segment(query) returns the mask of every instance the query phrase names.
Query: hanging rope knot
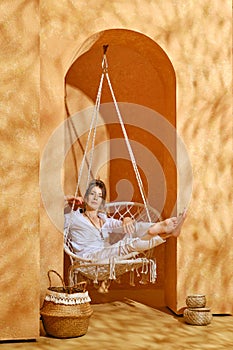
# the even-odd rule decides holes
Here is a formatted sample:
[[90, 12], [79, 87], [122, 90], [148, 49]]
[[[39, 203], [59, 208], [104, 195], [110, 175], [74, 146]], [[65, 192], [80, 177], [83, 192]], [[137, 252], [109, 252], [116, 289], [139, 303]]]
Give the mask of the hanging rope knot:
[[108, 45], [103, 45], [103, 52], [105, 56], [106, 53], [109, 45], [107, 44]]
[[103, 73], [107, 73], [108, 71], [108, 65], [106, 55], [104, 55], [103, 58], [102, 65]]
[[102, 68], [104, 73], [107, 73], [108, 69], [108, 65], [106, 55], [107, 50], [109, 45], [103, 45], [103, 55]]

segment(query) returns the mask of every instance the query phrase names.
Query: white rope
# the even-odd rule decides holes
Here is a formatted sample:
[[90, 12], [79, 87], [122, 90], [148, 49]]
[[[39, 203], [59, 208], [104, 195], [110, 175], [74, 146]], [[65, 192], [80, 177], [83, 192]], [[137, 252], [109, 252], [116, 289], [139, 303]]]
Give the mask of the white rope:
[[141, 273], [144, 274], [148, 274], [148, 261], [145, 257], [143, 260], [142, 270]]
[[[90, 140], [92, 131], [93, 129], [93, 134], [90, 155], [86, 185], [87, 189], [90, 181], [90, 176], [93, 160], [95, 142], [96, 134], [97, 123], [100, 105], [104, 76], [106, 76], [108, 84], [110, 89], [114, 104], [117, 114], [122, 130], [128, 150], [133, 167], [139, 188], [149, 222], [151, 222], [150, 214], [148, 208], [147, 202], [143, 185], [132, 148], [131, 147], [127, 133], [124, 124], [114, 93], [108, 73], [108, 65], [106, 55], [103, 55], [102, 66], [103, 71], [102, 73], [98, 90], [94, 109], [87, 139], [83, 157], [80, 167], [77, 184], [74, 197], [77, 197], [83, 172], [85, 161]], [[67, 239], [67, 235], [69, 231], [71, 223], [71, 218], [70, 221], [66, 233], [65, 239]], [[72, 204], [71, 213], [71, 217], [72, 217], [74, 209], [75, 199]]]
[[111, 257], [109, 260], [109, 269], [110, 267], [109, 275], [109, 279], [112, 280], [116, 280], [116, 272], [115, 267], [116, 263], [115, 261], [115, 257]]
[[[86, 185], [86, 190], [88, 187], [88, 185], [90, 181], [90, 176], [93, 160], [94, 150], [96, 134], [97, 124], [98, 117], [99, 113], [101, 97], [103, 82], [104, 76], [104, 72], [101, 77], [100, 83], [97, 95], [96, 103], [94, 112], [95, 112], [94, 124], [92, 142], [90, 154], [90, 158], [88, 170], [87, 180]], [[82, 174], [81, 172], [80, 179]]]
[[155, 283], [157, 278], [157, 273], [156, 269], [157, 271], [156, 261], [152, 259], [150, 259], [150, 281], [151, 283]]
[[99, 271], [99, 266], [97, 265], [95, 265], [95, 277], [93, 283], [96, 284], [98, 283], [98, 271], [99, 273], [98, 269]]
[[[79, 188], [81, 181], [82, 176], [86, 157], [91, 136], [93, 129], [92, 146], [91, 144], [90, 159], [88, 169], [87, 179], [86, 184], [86, 190], [88, 187], [88, 185], [90, 181], [90, 174], [92, 166], [94, 150], [96, 134], [97, 123], [100, 106], [100, 104], [102, 92], [103, 83], [105, 72], [108, 66], [107, 63], [106, 56], [105, 54], [102, 61], [102, 65], [103, 71], [101, 76], [100, 83], [98, 89], [95, 105], [92, 116], [88, 135], [85, 148], [84, 153], [80, 167], [77, 184], [74, 197], [77, 197]], [[72, 204], [71, 213], [75, 210], [74, 209], [75, 202], [74, 200]], [[68, 230], [69, 232], [69, 229], [70, 225], [69, 225]]]
[[[88, 148], [90, 141], [92, 130], [94, 131], [90, 156], [90, 163], [88, 167], [88, 172], [86, 185], [86, 189], [90, 180], [90, 175], [93, 158], [94, 147], [95, 141], [96, 132], [97, 120], [99, 111], [101, 95], [103, 83], [104, 75], [104, 71], [101, 76], [100, 82], [98, 90], [97, 95], [95, 106], [92, 116], [88, 135], [84, 151], [84, 153], [80, 167], [80, 169], [74, 197], [76, 198], [78, 196], [78, 192], [81, 180], [84, 167], [85, 161], [87, 154]], [[64, 239], [65, 243], [67, 242], [69, 230], [70, 230], [72, 216], [74, 211], [75, 201], [75, 199], [72, 204], [70, 215], [70, 218], [67, 229], [65, 231]], [[93, 124], [94, 126], [94, 130], [93, 128]]]
[[[113, 100], [114, 104], [121, 127], [136, 177], [139, 188], [149, 222], [151, 222], [151, 218], [141, 178], [134, 155], [124, 124], [112, 87], [110, 79], [107, 71], [108, 69], [108, 65], [105, 53], [104, 53], [102, 64], [103, 71], [101, 77], [96, 99], [95, 105], [92, 116], [90, 126], [83, 157], [80, 167], [77, 184], [75, 192], [75, 197], [77, 197], [83, 173], [84, 166], [90, 141], [91, 141], [90, 158], [89, 160], [86, 187], [87, 188], [90, 181], [90, 177], [93, 160], [95, 144], [97, 123], [100, 107], [101, 97], [104, 77], [106, 77]], [[146, 275], [150, 271], [150, 281], [154, 283], [156, 279], [156, 265], [154, 261], [143, 258], [141, 259], [142, 269], [141, 274]], [[121, 261], [116, 261], [115, 257], [110, 258], [108, 263], [109, 269], [109, 279], [116, 280], [116, 263], [121, 263]], [[71, 248], [69, 242], [69, 237], [68, 237], [72, 220], [72, 216], [74, 211], [75, 201], [73, 201], [68, 226], [65, 232], [65, 246], [69, 249]], [[94, 283], [98, 283], [99, 272], [100, 274], [99, 268], [102, 264], [98, 264], [96, 261], [89, 265], [95, 266]], [[134, 284], [134, 266], [129, 264], [129, 260], [122, 261], [122, 264], [130, 265], [131, 266], [130, 275], [130, 279], [133, 286]], [[138, 276], [138, 268], [135, 269]], [[92, 141], [91, 138], [91, 133], [92, 135]], [[137, 259], [135, 261], [136, 264]]]
[[147, 202], [144, 193], [143, 184], [141, 178], [136, 162], [129, 140], [124, 124], [118, 105], [116, 100], [112, 86], [110, 80], [108, 73], [107, 72], [105, 73], [107, 80], [108, 84], [111, 92], [115, 107], [118, 117], [122, 130], [125, 140], [128, 150], [131, 160], [134, 170], [139, 187], [140, 191], [147, 214], [149, 222], [151, 222], [151, 220], [149, 212], [147, 205]]

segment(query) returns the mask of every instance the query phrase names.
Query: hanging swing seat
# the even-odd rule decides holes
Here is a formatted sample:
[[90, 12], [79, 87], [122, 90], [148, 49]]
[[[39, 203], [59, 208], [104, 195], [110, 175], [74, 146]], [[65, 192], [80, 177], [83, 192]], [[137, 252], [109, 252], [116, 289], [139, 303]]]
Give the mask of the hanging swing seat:
[[[155, 284], [156, 278], [156, 263], [153, 257], [153, 249], [143, 253], [135, 252], [122, 256], [113, 256], [109, 259], [95, 261], [82, 258], [73, 252], [71, 242], [68, 234], [65, 242], [64, 249], [66, 253], [70, 258], [71, 264], [68, 271], [69, 285], [74, 285], [77, 281], [78, 275], [86, 278], [96, 283], [99, 281], [108, 280], [115, 280], [124, 273], [130, 272], [130, 284], [134, 285], [134, 274], [136, 271], [137, 277], [147, 275], [150, 282]], [[129, 216], [132, 220], [141, 221], [148, 221], [147, 218], [148, 213], [142, 203], [132, 202], [114, 202], [105, 204], [105, 210], [108, 217], [121, 220]], [[159, 212], [154, 208], [147, 206], [147, 210], [149, 210], [152, 222], [156, 222], [161, 220]]]
[[[148, 223], [154, 223], [160, 220], [160, 215], [157, 210], [149, 206], [145, 194], [141, 177], [138, 169], [137, 164], [126, 130], [113, 90], [108, 72], [108, 65], [106, 56], [106, 52], [108, 45], [105, 44], [102, 65], [102, 72], [95, 105], [91, 121], [85, 149], [78, 175], [78, 179], [74, 197], [77, 197], [79, 190], [85, 162], [86, 162], [89, 145], [91, 145], [90, 156], [88, 162], [88, 171], [86, 185], [86, 189], [89, 184], [94, 152], [97, 129], [97, 123], [99, 112], [103, 84], [103, 80], [106, 79], [110, 90], [118, 118], [129, 154], [143, 202], [144, 203], [130, 202], [114, 202], [106, 204], [105, 208], [108, 216], [120, 220], [127, 216], [138, 222], [143, 221]], [[69, 283], [71, 286], [75, 284], [79, 274], [86, 277], [95, 283], [105, 280], [114, 280], [126, 272], [130, 271], [131, 284], [134, 285], [134, 272], [136, 271], [137, 275], [148, 276], [150, 282], [154, 283], [156, 280], [156, 265], [155, 260], [152, 256], [153, 249], [149, 249], [143, 253], [134, 252], [124, 256], [113, 256], [109, 259], [93, 261], [77, 256], [72, 249], [72, 242], [69, 234], [70, 222], [65, 232], [64, 239], [64, 249], [66, 253], [70, 258], [71, 262], [68, 272]], [[74, 210], [74, 201], [71, 210], [71, 215]]]

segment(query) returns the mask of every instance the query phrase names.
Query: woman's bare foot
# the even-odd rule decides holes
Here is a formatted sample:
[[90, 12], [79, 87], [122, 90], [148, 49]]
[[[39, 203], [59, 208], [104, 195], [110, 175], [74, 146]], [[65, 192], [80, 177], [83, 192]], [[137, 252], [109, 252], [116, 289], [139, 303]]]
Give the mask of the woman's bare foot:
[[184, 212], [177, 217], [168, 218], [163, 221], [157, 223], [150, 227], [148, 231], [148, 233], [152, 236], [160, 234], [163, 238], [167, 238], [171, 236], [176, 237], [180, 235], [181, 228], [186, 217], [186, 209]]
[[152, 226], [150, 228], [148, 231], [149, 234], [152, 235], [157, 235], [163, 233], [171, 234], [170, 233], [175, 229], [177, 225], [177, 221], [178, 221], [176, 217], [171, 217], [173, 218], [164, 219], [166, 220], [156, 223]]
[[183, 213], [180, 214], [177, 220], [177, 224], [175, 229], [171, 232], [171, 234], [173, 237], [177, 237], [179, 236], [181, 232], [181, 228], [183, 224], [185, 219], [186, 219], [187, 213], [185, 209], [183, 212]]

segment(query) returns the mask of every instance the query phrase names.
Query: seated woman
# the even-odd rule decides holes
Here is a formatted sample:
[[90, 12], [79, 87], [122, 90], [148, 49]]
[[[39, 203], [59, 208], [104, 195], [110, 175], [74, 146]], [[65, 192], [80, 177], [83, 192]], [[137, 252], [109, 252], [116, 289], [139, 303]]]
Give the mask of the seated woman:
[[[106, 196], [106, 188], [104, 183], [100, 180], [93, 180], [90, 183], [83, 199], [80, 197], [76, 198], [72, 196], [66, 196], [66, 201], [71, 206], [74, 202], [74, 210], [71, 215], [65, 213], [65, 229], [69, 226], [69, 235], [74, 253], [81, 257], [88, 259], [97, 261], [102, 260], [109, 260], [109, 258], [123, 256], [133, 252], [142, 252], [164, 243], [167, 238], [179, 236], [181, 228], [186, 216], [186, 211], [178, 217], [172, 217], [160, 222], [155, 223], [135, 222], [131, 218], [127, 217], [121, 220], [106, 217], [108, 216], [103, 212]], [[124, 234], [123, 238], [113, 244], [109, 244], [109, 235], [116, 232]]]

